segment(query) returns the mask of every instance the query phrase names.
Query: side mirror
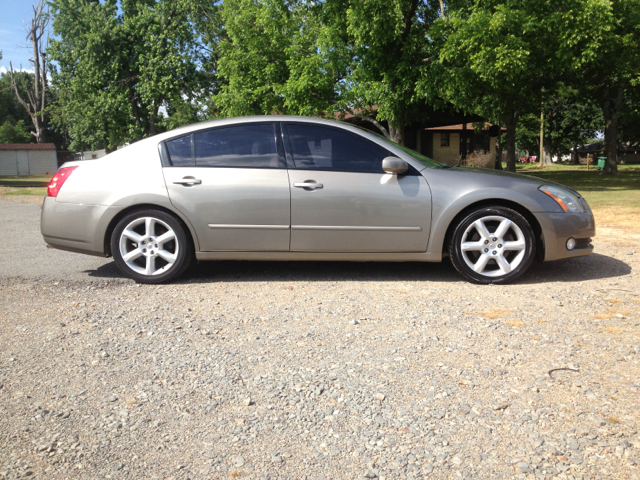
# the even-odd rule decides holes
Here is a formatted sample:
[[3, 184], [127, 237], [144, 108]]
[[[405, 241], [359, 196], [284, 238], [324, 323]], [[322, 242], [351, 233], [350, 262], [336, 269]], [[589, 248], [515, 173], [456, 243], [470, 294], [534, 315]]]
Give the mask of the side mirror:
[[382, 164], [382, 169], [388, 173], [392, 173], [397, 175], [401, 175], [407, 172], [409, 165], [403, 160], [397, 157], [390, 156], [383, 159]]

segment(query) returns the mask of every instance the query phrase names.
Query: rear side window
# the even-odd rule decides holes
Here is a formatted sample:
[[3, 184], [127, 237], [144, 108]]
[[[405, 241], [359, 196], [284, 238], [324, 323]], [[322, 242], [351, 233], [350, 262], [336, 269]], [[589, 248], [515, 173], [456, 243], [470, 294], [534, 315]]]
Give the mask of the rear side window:
[[287, 124], [286, 128], [294, 162], [297, 169], [311, 169], [354, 172], [384, 173], [382, 169], [382, 160], [391, 154], [385, 149], [368, 140], [353, 134], [336, 129], [313, 125], [299, 124]]
[[195, 133], [195, 160], [196, 166], [211, 167], [275, 168], [280, 167], [280, 159], [277, 151], [275, 126], [271, 124], [251, 125], [222, 128]]
[[182, 167], [187, 166], [193, 166], [194, 164], [193, 158], [192, 135], [180, 137], [166, 142], [167, 150], [169, 154], [171, 163], [174, 166]]
[[186, 137], [182, 137], [166, 142], [168, 152], [173, 166], [221, 167], [234, 168], [279, 168], [284, 167], [284, 163], [279, 154], [277, 146], [275, 124], [258, 124], [256, 125], [243, 125], [219, 128], [197, 132]]

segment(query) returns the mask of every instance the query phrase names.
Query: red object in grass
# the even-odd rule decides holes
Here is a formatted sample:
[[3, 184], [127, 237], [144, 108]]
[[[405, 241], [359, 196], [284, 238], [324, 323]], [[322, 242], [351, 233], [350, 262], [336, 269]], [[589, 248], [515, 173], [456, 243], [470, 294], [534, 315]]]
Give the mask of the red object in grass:
[[76, 168], [78, 168], [76, 165], [71, 167], [66, 167], [60, 168], [52, 178], [48, 186], [47, 192], [47, 196], [53, 197], [57, 196], [61, 188], [65, 182]]

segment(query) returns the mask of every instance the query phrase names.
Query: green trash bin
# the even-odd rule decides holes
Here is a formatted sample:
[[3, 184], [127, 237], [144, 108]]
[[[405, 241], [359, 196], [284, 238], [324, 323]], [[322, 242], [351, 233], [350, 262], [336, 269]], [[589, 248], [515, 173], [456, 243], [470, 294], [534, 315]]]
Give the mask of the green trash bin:
[[597, 162], [597, 169], [599, 170], [603, 170], [605, 167], [606, 161], [606, 157], [598, 157]]

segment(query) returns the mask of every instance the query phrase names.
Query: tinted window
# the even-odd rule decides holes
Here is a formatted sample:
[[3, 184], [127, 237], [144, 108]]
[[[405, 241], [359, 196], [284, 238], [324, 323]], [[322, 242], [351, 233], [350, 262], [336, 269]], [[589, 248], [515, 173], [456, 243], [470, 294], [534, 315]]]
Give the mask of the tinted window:
[[192, 135], [188, 135], [186, 136], [171, 140], [166, 142], [167, 149], [169, 154], [172, 166], [192, 166], [194, 165], [192, 153]]
[[382, 166], [382, 160], [390, 154], [387, 150], [371, 142], [356, 135], [336, 129], [300, 124], [287, 124], [287, 131], [295, 165], [299, 169], [316, 169], [342, 171], [383, 173]]
[[263, 125], [247, 125], [222, 128], [195, 133], [195, 150], [196, 166], [219, 167], [279, 168], [280, 164], [276, 143], [275, 124], [265, 124]]

